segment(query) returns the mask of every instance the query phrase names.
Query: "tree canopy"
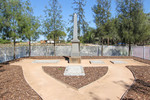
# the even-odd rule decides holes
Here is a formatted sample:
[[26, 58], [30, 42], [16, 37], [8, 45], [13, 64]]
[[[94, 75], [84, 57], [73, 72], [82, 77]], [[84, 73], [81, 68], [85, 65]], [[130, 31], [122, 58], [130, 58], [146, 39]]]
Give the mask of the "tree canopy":
[[50, 38], [50, 37], [54, 39], [54, 55], [56, 55], [55, 52], [55, 47], [56, 39], [59, 39], [59, 37], [62, 37], [62, 34], [58, 34], [63, 32], [59, 32], [64, 30], [62, 17], [61, 12], [62, 14], [61, 7], [59, 4], [58, 0], [50, 0], [49, 3], [49, 9], [47, 6], [45, 12], [45, 18], [47, 19], [45, 19], [43, 24], [45, 33], [44, 35], [49, 38]]

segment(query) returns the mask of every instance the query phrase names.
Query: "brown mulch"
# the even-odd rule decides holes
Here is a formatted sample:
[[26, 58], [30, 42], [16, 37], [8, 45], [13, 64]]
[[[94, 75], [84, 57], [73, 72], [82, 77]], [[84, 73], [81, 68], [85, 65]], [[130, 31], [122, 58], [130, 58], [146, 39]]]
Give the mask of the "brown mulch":
[[1, 64], [0, 69], [0, 100], [42, 100], [40, 96], [31, 88], [25, 80], [23, 74], [22, 68], [19, 66], [12, 66], [8, 65], [2, 66]]
[[84, 67], [85, 75], [86, 76], [64, 76], [63, 74], [65, 70], [65, 67], [43, 67], [43, 70], [48, 74], [54, 78], [61, 81], [62, 82], [67, 84], [76, 89], [78, 89], [93, 82], [94, 81], [95, 81], [103, 76], [107, 73], [108, 69], [108, 67]]
[[128, 91], [123, 98], [123, 100], [150, 100], [150, 66], [127, 66], [127, 68], [129, 68], [133, 74], [135, 78], [135, 82], [134, 83]]

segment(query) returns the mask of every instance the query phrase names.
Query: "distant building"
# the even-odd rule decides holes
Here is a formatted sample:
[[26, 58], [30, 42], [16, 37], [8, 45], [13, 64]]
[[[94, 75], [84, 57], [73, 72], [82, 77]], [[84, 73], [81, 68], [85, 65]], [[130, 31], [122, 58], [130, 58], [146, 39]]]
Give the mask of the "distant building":
[[45, 44], [46, 42], [46, 40], [41, 40], [40, 42], [41, 44]]
[[51, 44], [55, 43], [54, 42], [51, 38], [50, 40], [41, 40], [40, 43], [43, 44], [47, 44], [45, 43]]
[[54, 40], [50, 39], [51, 40], [47, 40], [47, 43], [53, 44], [54, 42]]

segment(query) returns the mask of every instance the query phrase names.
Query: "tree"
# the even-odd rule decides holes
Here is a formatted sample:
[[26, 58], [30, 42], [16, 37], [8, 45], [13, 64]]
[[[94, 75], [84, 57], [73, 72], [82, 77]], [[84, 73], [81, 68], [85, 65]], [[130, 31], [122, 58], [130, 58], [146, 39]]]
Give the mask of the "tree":
[[8, 5], [9, 7], [9, 2], [6, 0], [1, 0], [0, 3], [0, 30], [1, 38], [5, 40], [5, 39], [9, 37], [9, 33], [8, 35], [9, 31], [9, 21], [8, 20], [10, 16], [10, 11]]
[[49, 3], [50, 8], [48, 8], [46, 7], [45, 13], [46, 17], [45, 15], [46, 19], [44, 20], [44, 24], [43, 25], [45, 30], [44, 35], [45, 33], [46, 37], [50, 34], [54, 32], [55, 32], [57, 33], [55, 33], [54, 34], [54, 55], [56, 55], [55, 51], [55, 47], [56, 39], [57, 38], [56, 35], [57, 34], [58, 37], [60, 37], [60, 33], [59, 35], [57, 32], [63, 30], [63, 24], [62, 17], [61, 12], [62, 14], [61, 8], [58, 2], [58, 0], [50, 0]]
[[95, 36], [99, 38], [99, 40], [103, 41], [101, 42], [102, 44], [101, 52], [101, 56], [103, 56], [103, 42], [105, 34], [106, 34], [105, 25], [109, 19], [110, 17], [110, 10], [109, 12], [110, 8], [110, 2], [112, 1], [108, 0], [97, 0], [97, 4], [95, 5], [94, 6], [92, 9], [94, 13], [94, 21], [96, 25], [97, 30], [97, 34]]
[[1, 0], [0, 3], [0, 37], [2, 37], [2, 33], [1, 35], [2, 29], [2, 24], [3, 26], [2, 22], [3, 20], [2, 17], [3, 19], [2, 8], [3, 4], [3, 0]]
[[83, 36], [83, 42], [86, 43], [94, 43], [95, 41], [95, 36], [96, 30], [94, 28], [90, 27], [89, 27], [87, 31]]
[[[48, 34], [47, 39], [53, 39], [54, 40], [54, 33], [56, 37], [56, 39], [55, 39], [56, 41], [59, 41], [59, 40], [64, 40], [65, 37], [66, 35], [66, 33], [64, 31], [56, 30], [56, 31], [52, 31], [50, 34]], [[57, 32], [56, 31], [57, 31]], [[56, 33], [57, 33], [57, 34]]]
[[35, 40], [39, 37], [39, 33], [37, 29], [40, 27], [39, 21], [34, 15], [33, 17], [33, 13], [32, 9], [30, 5], [31, 5], [29, 0], [27, 0], [25, 3], [24, 10], [25, 8], [25, 12], [23, 16], [23, 21], [24, 19], [22, 26], [22, 30], [23, 34], [22, 38], [25, 39], [29, 40], [29, 57], [31, 54], [31, 40]]
[[68, 39], [69, 40], [73, 39], [72, 38], [73, 32], [73, 20], [74, 22], [73, 17], [75, 12], [76, 13], [78, 18], [78, 22], [77, 20], [78, 24], [77, 23], [78, 31], [78, 35], [80, 40], [82, 41], [80, 37], [81, 36], [83, 36], [87, 31], [88, 27], [88, 23], [86, 22], [84, 12], [85, 14], [84, 9], [84, 8], [86, 4], [85, 0], [75, 0], [73, 1], [73, 5], [74, 13], [71, 15], [69, 16], [71, 17], [70, 24], [72, 24], [68, 29], [69, 34]]
[[3, 24], [1, 28], [2, 38], [5, 39], [9, 39], [13, 40], [14, 44], [14, 60], [16, 57], [15, 53], [16, 39], [20, 38], [22, 32], [21, 31], [21, 27], [20, 29], [22, 18], [22, 14], [23, 8], [22, 6], [23, 4], [21, 0], [2, 0], [2, 2], [0, 2], [1, 6], [1, 8], [0, 12], [2, 20], [1, 23]]
[[149, 36], [148, 29], [148, 28], [145, 22], [146, 20], [146, 16], [143, 11], [143, 4], [141, 0], [117, 0], [117, 9], [119, 16], [119, 33], [120, 33], [119, 35], [122, 39], [122, 41], [129, 44], [129, 57], [131, 54], [131, 44], [135, 44], [144, 40]]
[[74, 12], [71, 16], [70, 14], [71, 20], [69, 20], [69, 25], [71, 26], [67, 28], [67, 32], [69, 33], [68, 36], [67, 41], [70, 42], [73, 38], [73, 28], [74, 24], [73, 26], [74, 20]]
[[118, 18], [112, 18], [110, 19], [104, 24], [105, 28], [104, 26], [105, 30], [104, 28], [105, 34], [104, 38], [107, 38], [107, 43], [109, 46], [109, 41], [112, 40], [115, 44], [116, 41], [120, 39], [118, 35]]

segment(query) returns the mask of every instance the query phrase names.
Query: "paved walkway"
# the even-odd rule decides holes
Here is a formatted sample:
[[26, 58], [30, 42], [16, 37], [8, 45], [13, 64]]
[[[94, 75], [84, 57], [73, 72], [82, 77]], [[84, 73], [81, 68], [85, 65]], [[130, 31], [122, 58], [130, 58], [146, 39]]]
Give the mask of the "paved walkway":
[[[125, 61], [128, 63], [126, 64], [112, 64], [110, 61], [111, 59], [99, 59], [101, 60], [105, 62], [105, 64], [90, 64], [89, 61], [90, 59], [87, 60], [82, 59], [82, 60], [81, 64], [68, 64], [67, 61], [63, 60], [60, 60], [60, 62], [56, 64], [33, 63], [32, 63], [35, 59], [25, 59], [18, 62], [13, 63], [10, 65], [18, 65], [22, 66], [23, 70], [24, 76], [29, 85], [44, 99], [42, 100], [119, 100], [125, 92], [129, 86], [133, 83], [134, 78], [132, 74], [125, 66], [128, 65], [147, 65], [131, 59], [112, 59], [113, 60], [118, 60]], [[90, 66], [94, 67], [103, 66], [108, 66], [108, 71], [106, 75], [94, 82], [77, 90], [74, 89], [69, 86], [68, 86], [53, 78], [48, 75], [42, 70], [42, 66], [66, 66], [69, 65], [82, 65], [83, 67]], [[91, 59], [92, 60], [99, 60], [97, 59]]]

